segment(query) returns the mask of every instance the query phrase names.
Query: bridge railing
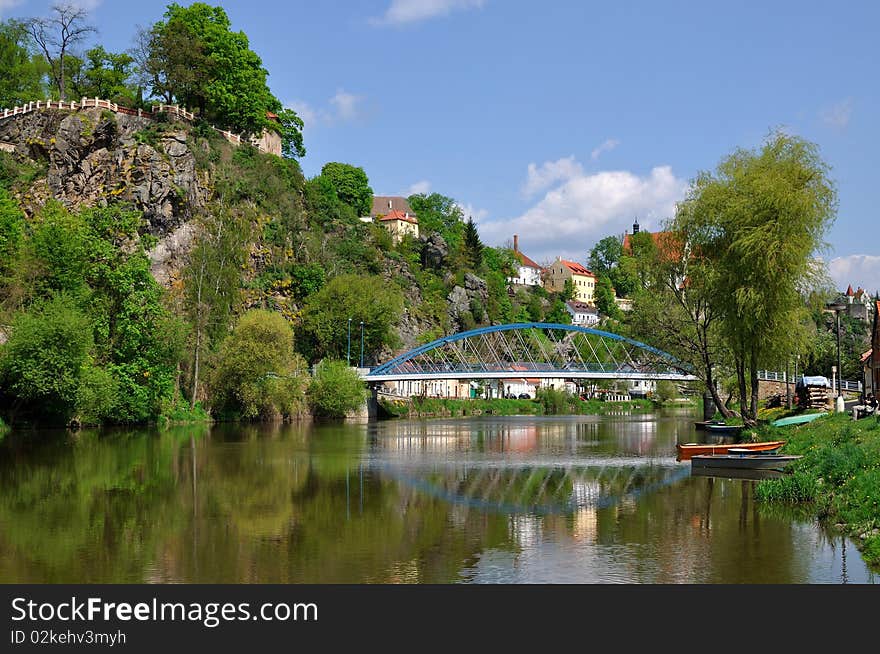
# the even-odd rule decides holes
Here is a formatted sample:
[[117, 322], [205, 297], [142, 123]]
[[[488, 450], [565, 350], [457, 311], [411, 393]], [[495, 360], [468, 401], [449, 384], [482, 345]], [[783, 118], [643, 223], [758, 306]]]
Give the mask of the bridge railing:
[[[779, 371], [759, 370], [757, 376], [760, 381], [771, 381], [783, 383], [796, 383], [803, 379], [804, 375], [790, 376], [784, 371]], [[861, 392], [862, 388], [862, 382], [850, 380], [839, 380], [841, 390], [852, 392]], [[835, 379], [835, 384], [838, 382]]]

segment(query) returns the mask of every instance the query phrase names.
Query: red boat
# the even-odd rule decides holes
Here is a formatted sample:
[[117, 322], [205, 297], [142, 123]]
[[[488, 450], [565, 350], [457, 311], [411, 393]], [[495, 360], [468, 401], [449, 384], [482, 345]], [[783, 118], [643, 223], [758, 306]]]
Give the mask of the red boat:
[[751, 452], [760, 452], [764, 453], [773, 451], [778, 449], [784, 445], [786, 441], [767, 441], [769, 442], [746, 443], [716, 444], [699, 444], [695, 443], [681, 444], [676, 444], [679, 461], [688, 460], [695, 455], [728, 454], [728, 450], [732, 448], [739, 450], [748, 450]]

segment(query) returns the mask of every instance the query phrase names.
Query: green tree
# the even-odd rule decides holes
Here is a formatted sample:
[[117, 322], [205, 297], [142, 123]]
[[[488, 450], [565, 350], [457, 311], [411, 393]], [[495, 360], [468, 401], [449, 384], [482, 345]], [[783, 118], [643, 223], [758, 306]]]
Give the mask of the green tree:
[[593, 273], [597, 275], [606, 274], [618, 264], [623, 254], [622, 244], [619, 238], [615, 236], [609, 236], [602, 239], [594, 246], [590, 252], [588, 265]]
[[479, 269], [483, 261], [483, 252], [484, 246], [481, 241], [476, 226], [471, 216], [465, 224], [463, 236], [463, 252], [465, 261], [475, 270]]
[[31, 18], [26, 24], [33, 41], [42, 53], [49, 67], [49, 72], [61, 100], [67, 100], [67, 64], [66, 59], [71, 49], [81, 43], [92, 34], [96, 32], [94, 26], [87, 24], [88, 11], [83, 7], [72, 4], [54, 4], [51, 9], [52, 13], [49, 17]]
[[24, 216], [18, 205], [4, 188], [0, 187], [0, 286], [2, 286], [7, 275], [12, 269], [24, 236], [25, 225]]
[[400, 292], [378, 277], [347, 275], [341, 275], [332, 279], [319, 291], [308, 298], [302, 313], [302, 349], [313, 362], [324, 358], [347, 359], [349, 319], [351, 317], [351, 349], [352, 361], [358, 361], [360, 353], [360, 322], [364, 321], [364, 343], [365, 359], [372, 360], [383, 348], [396, 346], [396, 335], [392, 326], [399, 320], [403, 307], [403, 298]]
[[45, 96], [46, 92], [43, 82], [45, 67], [33, 53], [27, 25], [19, 21], [10, 20], [0, 22], [0, 70], [4, 71], [0, 79], [0, 107], [9, 108]]
[[607, 275], [602, 275], [597, 278], [595, 293], [596, 306], [602, 315], [615, 319], [620, 319], [621, 312], [615, 300], [615, 294], [610, 279]]
[[738, 150], [723, 160], [713, 173], [701, 172], [693, 182], [685, 201], [679, 205], [673, 226], [694, 254], [688, 270], [689, 285], [700, 286], [719, 313], [724, 341], [732, 354], [742, 400], [740, 409], [745, 424], [755, 424], [757, 414], [758, 388], [757, 371], [763, 367], [776, 367], [799, 348], [804, 338], [806, 303], [802, 290], [818, 284], [815, 256], [836, 213], [837, 195], [826, 163], [820, 158], [817, 146], [801, 138], [776, 131], [757, 151]]
[[78, 307], [72, 297], [62, 294], [33, 306], [29, 311], [19, 314], [11, 325], [9, 340], [0, 350], [0, 376], [4, 393], [33, 409], [39, 406], [43, 413], [68, 418], [74, 408], [83, 371], [89, 366], [89, 355], [92, 345], [91, 326], [87, 317]]
[[328, 181], [341, 201], [354, 209], [356, 216], [369, 216], [372, 205], [373, 191], [369, 184], [367, 176], [363, 169], [349, 164], [334, 162], [329, 162], [322, 167], [321, 176]]
[[[228, 16], [223, 8], [197, 2], [185, 8], [177, 4], [169, 5], [162, 21], [155, 23], [145, 38], [147, 42], [143, 65], [147, 81], [153, 94], [170, 102], [174, 101], [198, 111], [199, 115], [213, 123], [231, 130], [248, 134], [260, 134], [264, 129], [278, 132], [282, 137], [284, 151], [288, 154], [304, 154], [301, 136], [302, 123], [293, 110], [283, 108], [281, 102], [273, 96], [267, 85], [267, 73], [260, 58], [251, 48], [245, 32], [233, 32]], [[269, 113], [275, 114], [277, 119], [270, 118]]]
[[367, 388], [356, 372], [343, 361], [333, 360], [325, 360], [318, 365], [308, 388], [308, 396], [309, 402], [315, 414], [320, 416], [327, 417], [341, 418], [361, 408], [368, 395]]
[[545, 319], [547, 323], [566, 324], [571, 324], [571, 315], [565, 307], [565, 305], [562, 300], [556, 300], [553, 304], [550, 311], [547, 314]]
[[574, 300], [576, 296], [576, 292], [573, 279], [568, 277], [564, 282], [562, 291], [560, 293], [560, 299], [564, 301], [569, 301]]
[[184, 310], [193, 328], [191, 408], [195, 408], [199, 396], [201, 363], [206, 352], [220, 341], [227, 329], [229, 318], [237, 307], [241, 282], [240, 277], [247, 253], [246, 247], [250, 239], [251, 216], [230, 209], [222, 197], [219, 201], [210, 207], [200, 220], [200, 232], [190, 252], [189, 259], [183, 271], [184, 287]]
[[103, 46], [99, 45], [87, 51], [75, 79], [71, 80], [76, 94], [83, 97], [96, 97], [109, 99], [113, 101], [133, 105], [137, 100], [137, 91], [130, 84], [134, 66], [134, 60], [132, 56], [126, 53], [112, 53], [105, 50]]
[[456, 253], [461, 249], [464, 236], [465, 222], [461, 209], [454, 199], [437, 193], [427, 194], [417, 194], [409, 196], [408, 202], [418, 217], [421, 233], [428, 234], [436, 231], [442, 236], [450, 250], [450, 254], [454, 261]]
[[262, 310], [251, 310], [243, 315], [233, 331], [221, 345], [210, 381], [212, 404], [222, 411], [233, 411], [245, 418], [288, 418], [302, 415], [304, 406], [304, 392], [307, 373], [305, 361], [294, 350], [294, 333], [288, 322], [278, 313]]

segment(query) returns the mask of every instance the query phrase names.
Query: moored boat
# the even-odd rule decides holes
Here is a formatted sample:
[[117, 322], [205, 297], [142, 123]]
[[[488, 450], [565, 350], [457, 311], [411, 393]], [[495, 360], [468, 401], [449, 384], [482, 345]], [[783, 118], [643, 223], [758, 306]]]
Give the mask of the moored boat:
[[721, 468], [763, 470], [779, 470], [803, 457], [796, 455], [757, 454], [749, 452], [742, 454], [730, 454], [696, 455], [691, 458], [692, 468]]
[[694, 425], [697, 430], [705, 430], [708, 425], [726, 425], [725, 421], [721, 420], [705, 420], [703, 421], [695, 421]]
[[733, 436], [738, 436], [744, 427], [743, 425], [712, 424], [707, 424], [705, 428], [708, 432], [716, 435]]
[[750, 443], [712, 444], [707, 443], [703, 444], [692, 443], [684, 444], [676, 444], [679, 460], [689, 460], [693, 455], [714, 454], [727, 454], [731, 448], [748, 450], [752, 452], [771, 452], [776, 450], [786, 443], [780, 439], [779, 441], [773, 441]]
[[819, 413], [804, 414], [782, 418], [771, 422], [771, 425], [775, 427], [791, 425], [792, 424], [802, 424], [807, 423], [827, 415], [824, 411]]

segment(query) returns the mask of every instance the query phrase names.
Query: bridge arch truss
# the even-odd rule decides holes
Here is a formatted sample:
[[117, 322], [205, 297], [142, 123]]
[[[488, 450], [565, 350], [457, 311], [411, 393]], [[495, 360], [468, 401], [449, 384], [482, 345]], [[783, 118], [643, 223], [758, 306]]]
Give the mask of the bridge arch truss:
[[516, 323], [481, 328], [446, 336], [416, 348], [373, 369], [365, 378], [370, 382], [442, 379], [560, 378], [571, 379], [614, 379], [692, 381], [696, 379], [683, 364], [669, 354], [651, 346], [617, 334], [580, 326], [551, 323]]

